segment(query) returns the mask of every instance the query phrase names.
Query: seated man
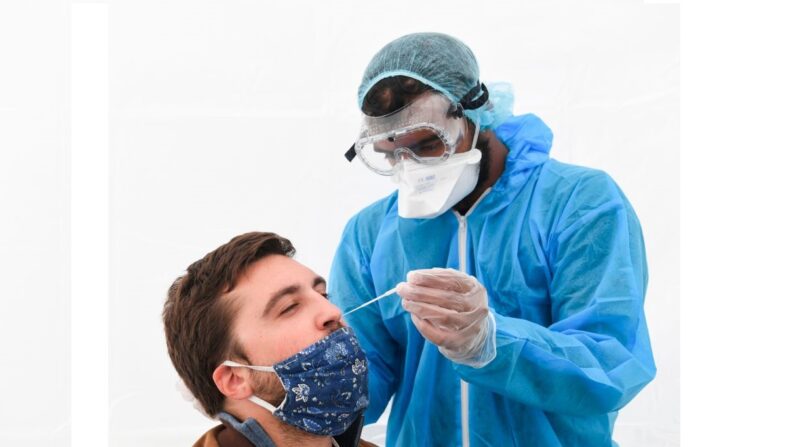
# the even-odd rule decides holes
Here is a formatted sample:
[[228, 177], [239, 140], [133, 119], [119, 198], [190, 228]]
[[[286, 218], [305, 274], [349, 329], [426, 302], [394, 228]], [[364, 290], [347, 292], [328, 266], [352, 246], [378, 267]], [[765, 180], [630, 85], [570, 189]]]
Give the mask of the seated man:
[[175, 280], [169, 290], [163, 313], [169, 355], [179, 375], [205, 412], [218, 418], [222, 424], [206, 432], [193, 447], [282, 446], [373, 446], [359, 439], [363, 411], [368, 404], [366, 359], [353, 332], [341, 320], [340, 310], [328, 301], [325, 280], [291, 258], [295, 251], [290, 241], [273, 233], [252, 232], [238, 236], [189, 266], [186, 273]]

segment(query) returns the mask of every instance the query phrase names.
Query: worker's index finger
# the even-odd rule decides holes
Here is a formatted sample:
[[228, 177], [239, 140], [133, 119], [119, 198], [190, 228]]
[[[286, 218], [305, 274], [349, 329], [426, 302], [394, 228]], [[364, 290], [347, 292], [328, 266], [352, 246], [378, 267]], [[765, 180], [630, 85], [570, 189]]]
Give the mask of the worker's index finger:
[[468, 280], [468, 276], [462, 273], [449, 269], [437, 269], [427, 269], [410, 271], [407, 276], [407, 280], [410, 284], [443, 290], [464, 292], [468, 291], [471, 287]]
[[470, 309], [467, 302], [461, 300], [458, 292], [452, 292], [436, 288], [404, 283], [398, 287], [398, 294], [403, 298], [410, 301], [422, 302], [432, 304], [460, 312], [464, 312]]

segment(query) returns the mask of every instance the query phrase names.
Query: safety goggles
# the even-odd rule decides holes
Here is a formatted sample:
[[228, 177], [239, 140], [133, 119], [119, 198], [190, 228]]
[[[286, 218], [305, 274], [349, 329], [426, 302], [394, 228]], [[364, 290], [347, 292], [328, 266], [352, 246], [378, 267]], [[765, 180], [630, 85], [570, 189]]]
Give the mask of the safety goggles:
[[368, 168], [382, 175], [391, 175], [395, 173], [401, 161], [408, 159], [424, 164], [436, 164], [444, 162], [455, 152], [466, 131], [466, 123], [461, 105], [453, 105], [446, 96], [435, 92], [426, 92], [404, 107], [387, 115], [375, 117], [364, 115], [361, 130], [358, 138], [346, 155], [350, 161], [357, 154]]

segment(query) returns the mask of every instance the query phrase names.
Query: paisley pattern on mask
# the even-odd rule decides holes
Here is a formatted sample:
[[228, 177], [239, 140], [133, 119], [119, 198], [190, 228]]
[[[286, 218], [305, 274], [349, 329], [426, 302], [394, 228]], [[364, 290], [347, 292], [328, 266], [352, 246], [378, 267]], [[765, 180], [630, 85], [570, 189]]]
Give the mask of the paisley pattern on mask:
[[287, 423], [298, 427], [308, 432], [320, 435], [340, 435], [353, 423], [360, 412], [366, 408], [369, 403], [367, 385], [367, 360], [351, 328], [345, 327], [335, 331], [331, 334], [289, 358], [273, 366], [274, 370], [281, 380], [288, 392], [282, 405], [274, 412], [275, 416]]

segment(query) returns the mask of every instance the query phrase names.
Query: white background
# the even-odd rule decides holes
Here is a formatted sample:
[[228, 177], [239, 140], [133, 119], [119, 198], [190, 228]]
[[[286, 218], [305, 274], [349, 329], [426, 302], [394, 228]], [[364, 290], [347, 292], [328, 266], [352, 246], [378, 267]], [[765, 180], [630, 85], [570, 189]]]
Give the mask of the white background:
[[[795, 31], [791, 25], [792, 14], [781, 2], [712, 0], [688, 4], [682, 11], [682, 220], [682, 445], [787, 445], [795, 442], [790, 406], [795, 397], [792, 348], [792, 257], [795, 247], [792, 195], [794, 187], [791, 132], [795, 99], [795, 61], [789, 56]], [[85, 310], [68, 316], [66, 283], [81, 269], [83, 281], [102, 280], [89, 272], [107, 270], [107, 257], [92, 254], [107, 248], [106, 232], [100, 231], [71, 250], [72, 270], [67, 263], [69, 198], [64, 196], [67, 183], [95, 171], [104, 176], [109, 168], [102, 157], [77, 167], [70, 155], [82, 145], [68, 145], [65, 125], [67, 43], [75, 53], [77, 42], [67, 42], [70, 1], [3, 0], [0, 4], [0, 225], [0, 278], [2, 282], [0, 358], [0, 440], [17, 446], [70, 445], [85, 447], [108, 446], [107, 430], [100, 421], [108, 414], [105, 380], [108, 316], [103, 305], [106, 293], [75, 294], [68, 301], [86, 300]], [[74, 97], [69, 106], [76, 121], [104, 108], [86, 103], [107, 101], [106, 83], [98, 82], [90, 90]], [[107, 33], [98, 32], [106, 5], [98, 1], [88, 4], [101, 14], [84, 37], [107, 44]], [[107, 219], [107, 201], [97, 204], [96, 219], [72, 216], [72, 223], [86, 228]], [[72, 329], [93, 332], [96, 343], [68, 337], [65, 327], [70, 320]], [[68, 377], [70, 343], [72, 354], [82, 351], [82, 359], [72, 365], [79, 377]], [[47, 244], [50, 250], [41, 257], [24, 256], [20, 262], [8, 254], [34, 253]], [[148, 410], [129, 416], [154, 424]], [[75, 73], [86, 78], [96, 70], [73, 66]], [[71, 381], [71, 428], [63, 428], [68, 414]], [[92, 63], [100, 65], [105, 58], [98, 50]], [[97, 122], [95, 136], [100, 137], [107, 128]], [[93, 182], [98, 190], [107, 190], [107, 182]], [[99, 140], [90, 149], [108, 150]], [[484, 15], [495, 6], [478, 5]], [[43, 174], [42, 166], [56, 167]], [[161, 404], [155, 396], [152, 407]]]
[[48, 0], [38, 2], [0, 1], [0, 291], [0, 375], [0, 444], [31, 447], [65, 445], [69, 439], [69, 259], [69, 185], [68, 181], [69, 113], [69, 57], [69, 1]]
[[[167, 286], [187, 265], [239, 233], [255, 230], [278, 232], [295, 242], [299, 260], [326, 276], [345, 221], [359, 209], [391, 191], [391, 182], [342, 157], [357, 131], [356, 88], [369, 58], [385, 43], [405, 33], [430, 30], [454, 34], [469, 45], [479, 59], [483, 81], [512, 81], [516, 94], [516, 113], [534, 112], [545, 120], [556, 133], [552, 156], [560, 160], [607, 170], [618, 182], [635, 207], [644, 228], [650, 272], [646, 311], [659, 372], [656, 380], [619, 414], [614, 438], [624, 446], [670, 446], [679, 444], [679, 10], [677, 5], [646, 5], [637, 1], [587, 1], [503, 2], [497, 7], [471, 2], [403, 2], [386, 5], [369, 2], [140, 1], [110, 1], [111, 227], [110, 377], [111, 445], [187, 445], [213, 424], [194, 411], [173, 388], [177, 378], [167, 356], [160, 315]], [[369, 438], [383, 443], [379, 427], [369, 427]]]

